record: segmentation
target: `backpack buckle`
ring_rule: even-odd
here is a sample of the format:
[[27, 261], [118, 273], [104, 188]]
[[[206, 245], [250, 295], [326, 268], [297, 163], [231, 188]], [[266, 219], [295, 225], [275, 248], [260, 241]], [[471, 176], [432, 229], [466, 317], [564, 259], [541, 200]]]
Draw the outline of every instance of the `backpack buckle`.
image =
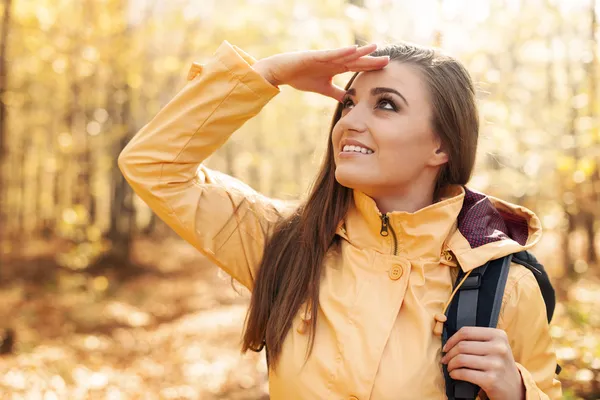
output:
[[481, 274], [479, 273], [476, 273], [469, 275], [462, 285], [460, 286], [459, 290], [467, 290], [478, 289], [481, 285]]

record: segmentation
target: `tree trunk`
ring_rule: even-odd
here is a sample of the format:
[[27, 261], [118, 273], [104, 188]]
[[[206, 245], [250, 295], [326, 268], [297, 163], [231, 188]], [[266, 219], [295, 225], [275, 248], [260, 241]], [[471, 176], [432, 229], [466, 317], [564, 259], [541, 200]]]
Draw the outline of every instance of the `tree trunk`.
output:
[[156, 225], [157, 219], [156, 215], [153, 211], [150, 216], [149, 221], [146, 226], [145, 226], [141, 232], [143, 235], [150, 236], [153, 234], [156, 228]]
[[563, 265], [566, 271], [567, 276], [571, 279], [575, 279], [578, 275], [574, 267], [574, 262], [573, 258], [571, 254], [571, 237], [574, 231], [576, 226], [575, 222], [575, 218], [571, 213], [566, 212], [567, 224], [565, 231], [563, 233], [562, 241], [563, 261]]
[[[598, 122], [598, 94], [597, 90], [598, 68], [598, 53], [597, 49], [598, 43], [596, 34], [597, 32], [596, 0], [590, 0], [590, 50], [592, 57], [588, 66], [587, 71], [589, 89], [588, 116], [592, 120], [596, 119], [596, 125]], [[598, 182], [599, 176], [597, 168], [589, 178], [590, 182], [587, 183], [591, 189], [589, 190], [590, 202], [585, 202], [592, 205], [590, 209], [586, 210], [584, 223], [586, 231], [587, 243], [587, 263], [594, 266], [598, 261], [598, 257], [595, 246], [596, 242], [595, 238], [594, 221], [598, 213], [599, 198], [598, 191]]]
[[[578, 275], [575, 269], [575, 263], [570, 252], [570, 238], [577, 227], [576, 220], [579, 204], [574, 208], [572, 205], [563, 203], [563, 209], [568, 220], [567, 229], [564, 233], [563, 243], [564, 259], [564, 267], [567, 272], [567, 276], [574, 278]], [[571, 101], [567, 126], [567, 133], [572, 139], [574, 144], [569, 152], [571, 157], [574, 159], [576, 166], [580, 158], [580, 155], [577, 140], [577, 121], [579, 117], [578, 110]], [[571, 57], [567, 57], [565, 63], [565, 72], [571, 100], [576, 97], [578, 93], [578, 86], [573, 71], [573, 67], [571, 64]], [[578, 195], [580, 191], [579, 184], [576, 183], [572, 189], [575, 195], [576, 201], [580, 201], [581, 197]], [[565, 179], [573, 179], [570, 175], [562, 178]]]
[[6, 106], [3, 101], [5, 93], [7, 90], [9, 77], [7, 67], [8, 37], [11, 19], [11, 12], [12, 0], [4, 0], [3, 5], [3, 16], [2, 25], [0, 33], [0, 267], [3, 259], [4, 251], [5, 228], [6, 224], [4, 208], [5, 190], [4, 179], [4, 163], [6, 151], [6, 141], [8, 124], [7, 119], [8, 115]]
[[[110, 227], [108, 233], [108, 238], [111, 243], [111, 249], [107, 257], [111, 259], [122, 261], [126, 264], [130, 263], [131, 242], [135, 229], [135, 212], [133, 204], [133, 192], [118, 167], [115, 160], [112, 171], [112, 177], [114, 184], [112, 196], [112, 203], [110, 221]], [[120, 152], [126, 145], [130, 139], [133, 128], [130, 105], [131, 103], [131, 87], [126, 83], [123, 90], [126, 94], [126, 101], [123, 102], [121, 109], [121, 119], [120, 123], [127, 127], [127, 132], [118, 143], [114, 153], [116, 160]]]
[[598, 260], [597, 257], [597, 253], [595, 247], [595, 218], [594, 214], [590, 213], [586, 213], [582, 216], [583, 218], [583, 224], [585, 229], [587, 245], [586, 249], [587, 255], [586, 259], [587, 263], [591, 266], [596, 264]]

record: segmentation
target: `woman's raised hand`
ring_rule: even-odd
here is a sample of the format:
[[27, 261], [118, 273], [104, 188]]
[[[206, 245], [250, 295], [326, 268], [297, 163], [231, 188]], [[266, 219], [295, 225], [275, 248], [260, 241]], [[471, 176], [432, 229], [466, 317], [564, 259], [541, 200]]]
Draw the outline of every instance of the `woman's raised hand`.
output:
[[376, 49], [375, 43], [361, 47], [353, 46], [329, 50], [314, 50], [282, 53], [259, 60], [252, 67], [275, 86], [286, 84], [300, 90], [318, 93], [341, 101], [345, 93], [343, 89], [333, 84], [332, 80], [335, 75], [350, 71], [355, 72], [377, 70], [386, 66], [390, 60], [387, 56], [379, 57], [373, 57], [367, 56]]

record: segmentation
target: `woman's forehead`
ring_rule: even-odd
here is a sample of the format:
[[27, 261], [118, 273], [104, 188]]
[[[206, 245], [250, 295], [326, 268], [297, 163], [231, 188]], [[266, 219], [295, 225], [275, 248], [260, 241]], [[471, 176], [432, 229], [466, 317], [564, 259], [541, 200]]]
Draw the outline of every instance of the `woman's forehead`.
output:
[[416, 105], [417, 109], [429, 108], [429, 92], [425, 81], [421, 73], [417, 67], [406, 63], [392, 62], [382, 69], [375, 71], [368, 71], [359, 73], [349, 89], [353, 89], [354, 95], [359, 98], [362, 97], [369, 98], [374, 88], [389, 88], [399, 92], [404, 97], [411, 108]]
[[357, 94], [361, 91], [368, 91], [374, 87], [379, 87], [383, 86], [393, 88], [399, 91], [403, 90], [417, 93], [424, 88], [422, 77], [417, 68], [406, 63], [392, 62], [382, 69], [374, 71], [370, 71], [360, 72], [350, 87], [356, 90]]

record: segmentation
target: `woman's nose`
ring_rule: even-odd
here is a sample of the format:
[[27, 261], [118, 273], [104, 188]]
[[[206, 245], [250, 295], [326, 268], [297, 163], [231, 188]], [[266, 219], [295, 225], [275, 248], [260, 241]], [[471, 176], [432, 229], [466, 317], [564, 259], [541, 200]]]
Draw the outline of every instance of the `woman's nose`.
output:
[[340, 119], [339, 123], [342, 129], [346, 131], [353, 131], [362, 132], [367, 129], [366, 120], [366, 115], [364, 115], [364, 110], [361, 110], [361, 107], [357, 105], [348, 111]]

